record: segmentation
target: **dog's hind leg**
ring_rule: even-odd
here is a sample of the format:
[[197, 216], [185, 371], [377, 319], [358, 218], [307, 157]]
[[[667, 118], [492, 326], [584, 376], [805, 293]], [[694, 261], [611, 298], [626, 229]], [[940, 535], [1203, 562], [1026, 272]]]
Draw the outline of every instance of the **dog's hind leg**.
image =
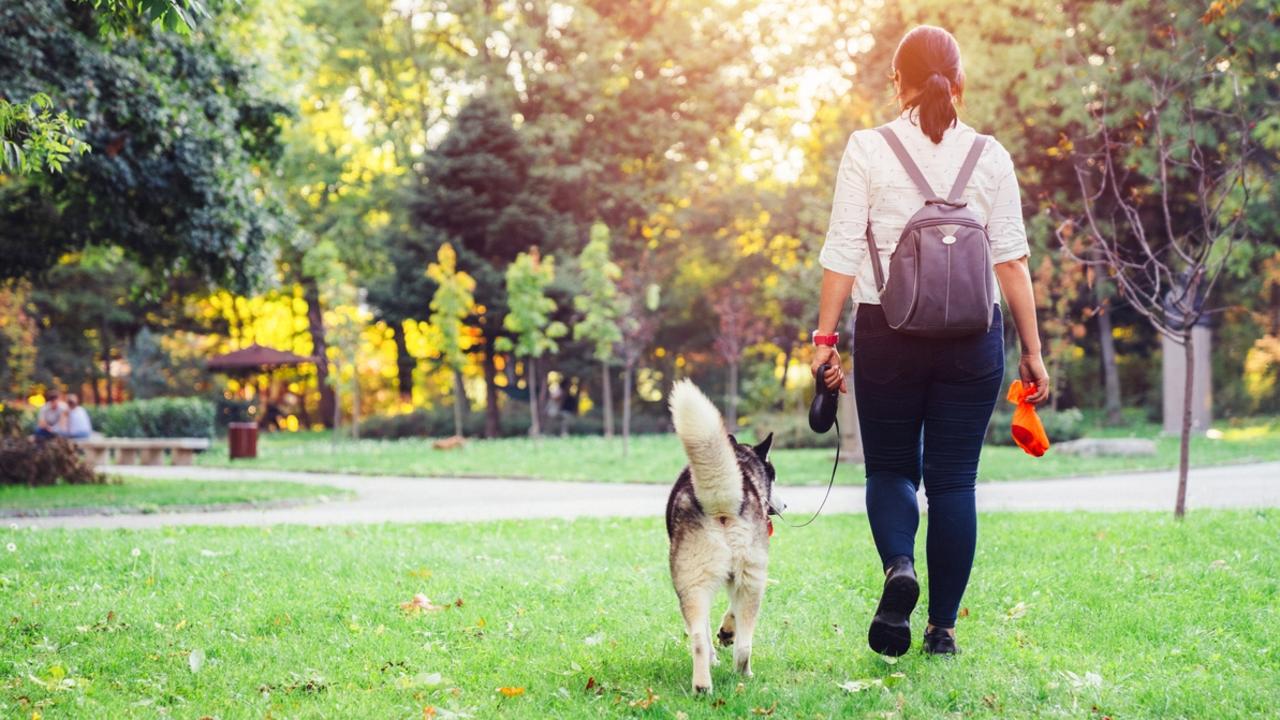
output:
[[710, 671], [711, 657], [714, 651], [710, 637], [710, 606], [713, 593], [711, 589], [695, 586], [684, 590], [679, 596], [681, 609], [689, 636], [693, 666], [692, 679], [692, 688], [695, 693], [711, 692], [712, 682]]
[[731, 600], [730, 606], [726, 611], [723, 617], [717, 636], [722, 646], [729, 647], [733, 645], [735, 638], [735, 631], [736, 625], [732, 602], [734, 589], [731, 584], [729, 588], [729, 593]]
[[751, 659], [753, 636], [763, 598], [765, 586], [762, 578], [751, 578], [744, 574], [732, 587], [730, 591], [731, 611], [735, 627], [733, 646], [734, 667], [738, 672], [748, 677], [752, 676]]

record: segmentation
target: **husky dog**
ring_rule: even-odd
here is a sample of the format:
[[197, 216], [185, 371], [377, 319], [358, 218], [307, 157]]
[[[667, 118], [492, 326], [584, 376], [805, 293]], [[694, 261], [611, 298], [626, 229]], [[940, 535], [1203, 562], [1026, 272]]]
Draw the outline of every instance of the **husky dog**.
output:
[[751, 677], [750, 659], [753, 635], [766, 586], [769, 540], [772, 528], [768, 515], [785, 508], [771, 495], [775, 472], [768, 458], [773, 433], [754, 447], [740, 443], [726, 431], [718, 409], [690, 380], [677, 381], [668, 400], [674, 425], [689, 460], [669, 495], [665, 521], [670, 542], [670, 571], [691, 645], [693, 666], [692, 683], [694, 692], [710, 692], [712, 685], [710, 666], [719, 661], [712, 648], [710, 617], [712, 600], [722, 586], [727, 586], [730, 603], [717, 634], [724, 646], [732, 645], [736, 671]]

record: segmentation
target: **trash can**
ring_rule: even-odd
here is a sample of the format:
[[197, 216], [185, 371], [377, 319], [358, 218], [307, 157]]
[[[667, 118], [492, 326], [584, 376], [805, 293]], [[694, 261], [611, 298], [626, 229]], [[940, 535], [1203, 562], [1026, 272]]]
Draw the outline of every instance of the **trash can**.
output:
[[253, 458], [257, 456], [256, 449], [258, 433], [258, 425], [253, 422], [233, 422], [228, 424], [228, 439], [230, 459]]

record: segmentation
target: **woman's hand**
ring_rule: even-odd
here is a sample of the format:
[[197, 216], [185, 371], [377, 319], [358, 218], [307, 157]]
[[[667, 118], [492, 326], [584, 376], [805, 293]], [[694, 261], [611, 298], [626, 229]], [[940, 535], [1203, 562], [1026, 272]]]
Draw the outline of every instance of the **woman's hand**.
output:
[[847, 386], [844, 375], [840, 356], [834, 347], [826, 346], [816, 346], [811, 366], [811, 371], [816, 380], [821, 365], [827, 364], [828, 368], [822, 380], [828, 389], [839, 389], [841, 393], [847, 393]]
[[1027, 401], [1034, 405], [1039, 405], [1049, 398], [1050, 390], [1050, 379], [1041, 356], [1039, 352], [1035, 353], [1022, 353], [1019, 365], [1020, 378], [1024, 385], [1032, 384], [1036, 388], [1034, 393], [1027, 397]]

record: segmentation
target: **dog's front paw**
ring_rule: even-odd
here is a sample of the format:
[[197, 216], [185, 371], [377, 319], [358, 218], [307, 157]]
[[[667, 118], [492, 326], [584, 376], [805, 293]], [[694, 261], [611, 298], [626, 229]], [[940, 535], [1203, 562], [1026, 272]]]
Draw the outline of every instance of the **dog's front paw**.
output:
[[693, 691], [695, 695], [709, 695], [712, 691], [712, 686], [708, 684], [704, 686], [695, 683], [693, 686]]

